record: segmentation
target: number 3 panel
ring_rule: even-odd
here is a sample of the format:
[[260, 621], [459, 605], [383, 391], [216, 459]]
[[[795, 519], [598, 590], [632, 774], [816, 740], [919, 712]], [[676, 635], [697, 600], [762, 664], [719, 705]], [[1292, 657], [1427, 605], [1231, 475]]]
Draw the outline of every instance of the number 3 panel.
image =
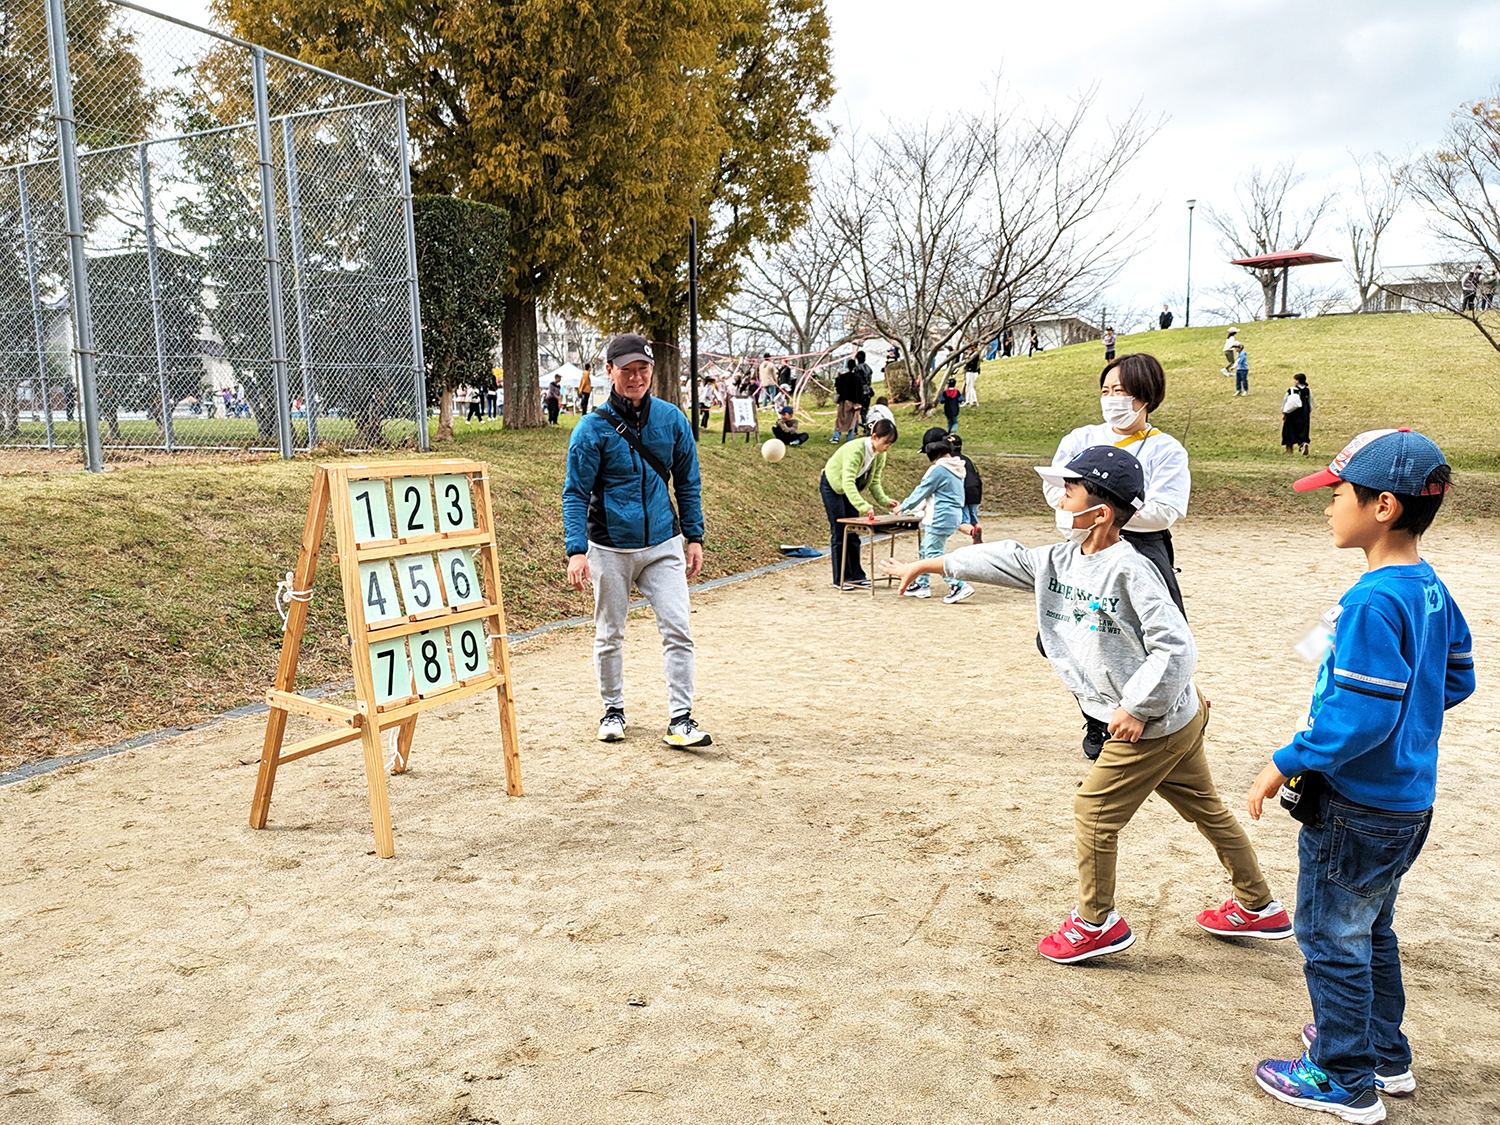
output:
[[437, 578], [437, 574], [432, 555], [411, 555], [394, 560], [407, 614], [416, 616], [442, 608], [443, 604]]
[[435, 515], [432, 501], [431, 478], [421, 477], [395, 478], [392, 483], [397, 519], [397, 536], [408, 537], [435, 533]]
[[466, 475], [442, 475], [434, 478], [437, 496], [438, 529], [443, 532], [471, 530], [475, 527], [470, 484]]
[[488, 647], [481, 622], [473, 621], [453, 626], [448, 629], [449, 641], [459, 678], [465, 680], [484, 675], [489, 669]]
[[418, 693], [425, 695], [438, 691], [454, 682], [454, 677], [449, 658], [446, 630], [436, 629], [417, 633], [410, 636], [413, 668]]
[[438, 563], [447, 593], [448, 604], [455, 607], [484, 600], [472, 552], [466, 549], [454, 549], [438, 553]]
[[369, 652], [375, 695], [375, 703], [379, 705], [408, 698], [413, 694], [412, 681], [412, 668], [409, 662], [404, 637], [371, 643]]

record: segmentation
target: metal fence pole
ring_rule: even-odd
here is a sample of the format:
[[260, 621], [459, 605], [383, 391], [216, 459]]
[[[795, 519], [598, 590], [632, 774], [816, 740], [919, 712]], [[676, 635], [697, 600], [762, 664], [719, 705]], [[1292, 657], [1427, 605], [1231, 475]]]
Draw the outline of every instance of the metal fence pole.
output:
[[[253, 51], [254, 102], [258, 145], [259, 175], [272, 355], [271, 359], [277, 404], [281, 455], [285, 459], [292, 459], [294, 451], [280, 276], [280, 265], [274, 201], [274, 171], [268, 103], [265, 50], [256, 46]], [[56, 5], [62, 0], [49, 0]]]
[[430, 449], [427, 421], [428, 414], [424, 355], [421, 332], [421, 319], [415, 235], [404, 96], [398, 95], [395, 100], [401, 167], [401, 184], [404, 214], [414, 374], [418, 447], [424, 452]]
[[75, 344], [81, 387], [80, 409], [83, 427], [86, 467], [90, 472], [103, 472], [103, 467], [92, 321], [85, 259], [84, 232], [79, 181], [66, 27], [62, 0], [47, 0], [46, 19], [53, 86], [54, 108], [59, 147], [58, 155], [63, 189], [69, 250]]
[[56, 448], [45, 350], [45, 332], [41, 306], [34, 246], [34, 235], [30, 212], [28, 188], [24, 165], [17, 165], [16, 171], [24, 241], [24, 250], [27, 267], [40, 388], [42, 392], [43, 412], [48, 450]]
[[310, 338], [306, 287], [307, 273], [304, 257], [299, 184], [292, 117], [282, 117], [286, 184], [294, 274], [299, 356], [308, 432], [308, 450], [313, 450], [317, 445], [317, 414], [315, 389], [310, 360]]
[[172, 419], [173, 404], [170, 400], [166, 367], [166, 345], [157, 249], [152, 208], [148, 145], [143, 142], [139, 149], [144, 228], [147, 250], [148, 275], [151, 293], [159, 390], [162, 408], [164, 445], [169, 453], [175, 449]]

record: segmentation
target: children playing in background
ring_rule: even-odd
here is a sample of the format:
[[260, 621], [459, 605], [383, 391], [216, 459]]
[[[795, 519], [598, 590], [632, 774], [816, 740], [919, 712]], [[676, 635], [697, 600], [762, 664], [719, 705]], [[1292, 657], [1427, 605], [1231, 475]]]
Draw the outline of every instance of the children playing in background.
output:
[[1095, 445], [1060, 467], [1037, 468], [1041, 476], [1064, 489], [1056, 519], [1065, 543], [1028, 549], [1011, 540], [965, 547], [940, 559], [927, 557], [909, 565], [883, 560], [881, 571], [899, 577], [903, 589], [922, 575], [942, 573], [946, 579], [1004, 585], [1034, 591], [1044, 653], [1086, 714], [1108, 722], [1109, 739], [1073, 799], [1079, 874], [1079, 903], [1057, 932], [1040, 941], [1038, 951], [1053, 962], [1072, 963], [1121, 951], [1133, 943], [1134, 934], [1115, 908], [1117, 836], [1153, 791], [1200, 829], [1232, 876], [1234, 896], [1218, 908], [1199, 912], [1197, 924], [1215, 935], [1274, 939], [1291, 936], [1292, 924], [1266, 883], [1247, 833], [1217, 795], [1203, 747], [1208, 708], [1192, 681], [1197, 654], [1191, 633], [1155, 567], [1120, 538], [1120, 529], [1145, 500], [1144, 474], [1138, 461], [1127, 450]]
[[1447, 588], [1420, 554], [1420, 542], [1442, 503], [1451, 475], [1440, 448], [1419, 433], [1381, 429], [1358, 435], [1325, 470], [1295, 482], [1297, 491], [1333, 486], [1327, 514], [1335, 548], [1363, 549], [1369, 570], [1342, 596], [1334, 623], [1334, 638], [1316, 679], [1309, 726], [1276, 753], [1249, 789], [1248, 806], [1253, 819], [1289, 777], [1296, 779], [1294, 816], [1301, 822], [1296, 924], [1314, 1020], [1302, 1029], [1306, 1051], [1296, 1060], [1262, 1060], [1255, 1069], [1256, 1083], [1277, 1099], [1367, 1125], [1386, 1119], [1379, 1095], [1414, 1092], [1411, 1046], [1402, 1031], [1405, 999], [1393, 913], [1402, 878], [1420, 854], [1432, 823], [1438, 750], [1444, 712], [1474, 693], [1475, 679], [1470, 630]]
[[[963, 522], [965, 468], [962, 461], [953, 455], [949, 437], [941, 428], [933, 427], [924, 434], [923, 451], [929, 458], [930, 468], [912, 492], [899, 506], [903, 511], [919, 511], [923, 513], [919, 556], [924, 559], [941, 558], [945, 551], [947, 539], [955, 532], [969, 526]], [[951, 605], [967, 598], [975, 592], [969, 583], [948, 579], [949, 592], [942, 600]], [[903, 589], [904, 596], [926, 599], [930, 596], [928, 575], [923, 574]]]
[[949, 435], [949, 441], [952, 447], [953, 455], [959, 458], [965, 468], [964, 481], [964, 507], [962, 513], [962, 524], [969, 528], [968, 533], [974, 543], [982, 542], [982, 531], [979, 520], [979, 508], [982, 498], [982, 481], [979, 473], [972, 460], [962, 453], [962, 439], [957, 433]]
[[1234, 347], [1235, 396], [1241, 396], [1248, 395], [1248, 376], [1249, 372], [1248, 353], [1244, 345], [1237, 342]]
[[800, 431], [800, 424], [797, 420], [792, 405], [783, 405], [780, 409], [778, 421], [772, 425], [772, 435], [789, 447], [801, 445], [808, 440], [809, 435]]

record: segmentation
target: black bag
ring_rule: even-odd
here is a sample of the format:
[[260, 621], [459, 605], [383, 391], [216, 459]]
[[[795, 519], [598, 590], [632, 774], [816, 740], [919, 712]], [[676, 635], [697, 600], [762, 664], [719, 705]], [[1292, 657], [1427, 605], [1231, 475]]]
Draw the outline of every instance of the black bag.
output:
[[1305, 771], [1286, 780], [1280, 788], [1278, 796], [1281, 804], [1297, 822], [1316, 827], [1322, 824], [1321, 809], [1323, 797], [1328, 788], [1324, 775], [1316, 771]]

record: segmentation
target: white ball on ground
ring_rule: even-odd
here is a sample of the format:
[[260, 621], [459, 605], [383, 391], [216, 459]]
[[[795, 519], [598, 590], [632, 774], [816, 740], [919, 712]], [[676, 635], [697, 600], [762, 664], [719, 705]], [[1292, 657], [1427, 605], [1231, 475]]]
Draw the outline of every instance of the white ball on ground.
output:
[[786, 451], [786, 446], [780, 439], [772, 438], [764, 442], [760, 449], [764, 460], [770, 463], [776, 463], [784, 458]]

